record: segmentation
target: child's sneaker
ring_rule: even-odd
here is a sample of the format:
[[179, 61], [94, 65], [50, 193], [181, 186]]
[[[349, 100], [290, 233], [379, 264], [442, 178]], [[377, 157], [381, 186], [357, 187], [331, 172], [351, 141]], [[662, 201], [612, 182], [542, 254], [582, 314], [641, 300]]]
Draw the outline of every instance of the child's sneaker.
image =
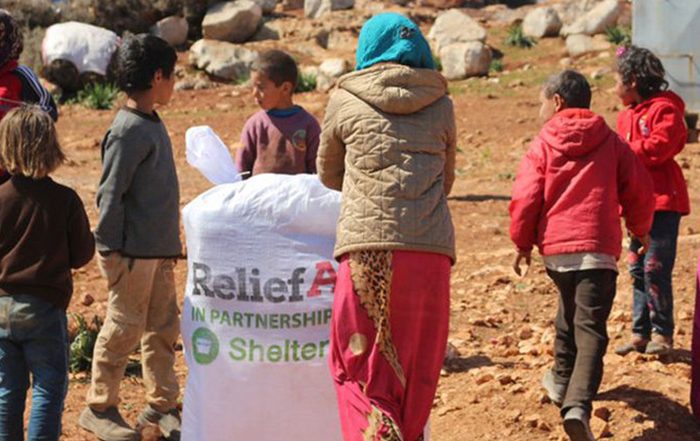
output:
[[673, 341], [672, 337], [654, 333], [652, 336], [651, 340], [646, 347], [645, 353], [655, 355], [663, 355], [668, 353], [672, 350], [673, 346]]
[[638, 334], [633, 334], [631, 341], [623, 345], [619, 346], [615, 349], [615, 353], [619, 355], [624, 356], [631, 352], [636, 351], [642, 353], [646, 351], [648, 346], [650, 342], [649, 339], [642, 336]]
[[543, 387], [546, 391], [549, 398], [554, 404], [561, 407], [565, 397], [567, 387], [566, 385], [558, 384], [555, 380], [554, 372], [549, 368], [545, 373], [542, 379], [541, 383]]
[[160, 412], [154, 409], [149, 403], [139, 416], [137, 420], [139, 429], [150, 424], [158, 425], [163, 436], [170, 441], [179, 441], [181, 433], [181, 420], [178, 411], [174, 408], [167, 412]]
[[590, 428], [590, 415], [583, 408], [577, 407], [573, 407], [568, 410], [564, 416], [564, 420], [563, 422], [565, 431], [571, 441], [595, 441], [595, 438]]
[[93, 433], [99, 439], [105, 441], [135, 441], [140, 439], [139, 433], [129, 426], [124, 420], [116, 407], [111, 407], [103, 412], [96, 411], [87, 406], [81, 414], [79, 418], [79, 426], [86, 430]]

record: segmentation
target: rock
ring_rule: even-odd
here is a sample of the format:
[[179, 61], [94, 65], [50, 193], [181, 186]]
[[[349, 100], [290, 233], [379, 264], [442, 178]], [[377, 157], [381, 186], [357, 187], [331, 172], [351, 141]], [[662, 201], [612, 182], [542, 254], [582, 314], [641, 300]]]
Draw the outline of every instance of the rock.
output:
[[439, 53], [441, 59], [443, 75], [448, 79], [452, 80], [488, 74], [492, 56], [490, 49], [485, 45], [477, 40], [472, 42], [452, 44], [441, 49]]
[[606, 75], [611, 73], [612, 69], [609, 67], [605, 66], [597, 69], [591, 73], [591, 78], [595, 80], [603, 78]]
[[525, 325], [519, 329], [517, 335], [520, 340], [526, 340], [532, 338], [533, 334], [532, 328], [528, 325]]
[[89, 306], [93, 304], [95, 300], [93, 296], [91, 294], [87, 293], [86, 293], [81, 296], [81, 304], [85, 306]]
[[215, 4], [209, 8], [202, 23], [202, 30], [204, 38], [231, 42], [236, 43], [241, 43], [247, 41], [256, 31], [262, 20], [262, 10], [259, 5], [250, 0], [238, 0], [230, 2], [224, 2]]
[[496, 378], [497, 381], [502, 385], [506, 385], [515, 383], [515, 381], [510, 375], [506, 374], [499, 374]]
[[525, 424], [530, 427], [534, 428], [538, 427], [539, 424], [541, 420], [541, 416], [538, 414], [528, 415], [524, 420]]
[[318, 18], [331, 11], [347, 9], [352, 9], [355, 4], [355, 0], [304, 0], [304, 15], [308, 18]]
[[599, 418], [595, 417], [590, 419], [590, 424], [591, 430], [595, 438], [596, 439], [606, 438], [612, 436], [608, 423]]
[[327, 76], [333, 78], [337, 78], [350, 71], [350, 66], [346, 59], [334, 58], [336, 59], [328, 59], [322, 62], [322, 63], [319, 67], [319, 74]]
[[528, 13], [525, 17], [522, 24], [523, 33], [528, 36], [539, 38], [558, 35], [559, 32], [562, 26], [562, 23], [557, 12], [552, 8], [544, 7], [535, 9]]
[[187, 21], [184, 17], [172, 16], [163, 19], [156, 23], [151, 29], [151, 33], [163, 39], [173, 46], [178, 46], [186, 43], [189, 30], [189, 27]]
[[599, 3], [600, 0], [571, 0], [567, 1], [556, 2], [550, 6], [556, 10], [560, 18], [565, 25], [572, 23], [584, 15], [595, 6]]
[[575, 34], [573, 35], [569, 35], [566, 40], [566, 47], [568, 52], [571, 57], [575, 57], [583, 55], [587, 53], [604, 51], [611, 48], [611, 44], [604, 40], [598, 39], [582, 34]]
[[276, 7], [278, 0], [251, 0], [256, 4], [261, 7], [263, 14], [269, 14], [273, 12]]
[[159, 441], [161, 438], [161, 432], [158, 426], [153, 424], [148, 424], [141, 429], [141, 441]]
[[212, 75], [227, 80], [245, 78], [249, 76], [252, 65], [259, 57], [258, 52], [239, 46], [229, 43], [213, 40], [202, 39], [194, 43], [190, 49], [189, 59], [190, 63]]
[[593, 416], [594, 416], [604, 421], [609, 422], [611, 417], [611, 412], [609, 408], [603, 406], [601, 407], [597, 407], [593, 412]]
[[271, 19], [271, 21], [264, 22], [256, 32], [250, 39], [250, 41], [280, 40], [281, 33], [275, 21]]
[[475, 380], [475, 381], [477, 385], [481, 385], [490, 382], [494, 380], [494, 376], [492, 374], [488, 373], [484, 373], [484, 374], [478, 376]]
[[282, 9], [285, 11], [304, 9], [304, 0], [282, 0]]
[[428, 34], [428, 38], [435, 42], [437, 51], [454, 43], [479, 42], [484, 42], [487, 35], [486, 30], [467, 14], [457, 9], [452, 9], [438, 15]]
[[421, 0], [418, 2], [420, 6], [426, 6], [430, 7], [443, 9], [460, 7], [463, 6], [466, 0]]
[[561, 35], [566, 36], [574, 34], [580, 34], [593, 35], [605, 32], [606, 29], [615, 25], [618, 17], [622, 11], [622, 4], [617, 0], [604, 0], [591, 9], [584, 15], [579, 18], [572, 24], [563, 26], [561, 30]]

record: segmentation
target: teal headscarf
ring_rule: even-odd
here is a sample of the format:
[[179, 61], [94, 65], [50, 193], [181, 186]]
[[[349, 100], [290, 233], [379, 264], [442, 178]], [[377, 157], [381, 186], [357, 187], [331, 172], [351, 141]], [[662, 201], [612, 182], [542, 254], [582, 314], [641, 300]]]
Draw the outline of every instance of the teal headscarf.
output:
[[360, 33], [356, 55], [356, 69], [361, 70], [381, 62], [395, 62], [409, 67], [435, 69], [435, 65], [429, 45], [417, 25], [405, 16], [395, 13], [382, 13], [373, 17], [364, 24]]

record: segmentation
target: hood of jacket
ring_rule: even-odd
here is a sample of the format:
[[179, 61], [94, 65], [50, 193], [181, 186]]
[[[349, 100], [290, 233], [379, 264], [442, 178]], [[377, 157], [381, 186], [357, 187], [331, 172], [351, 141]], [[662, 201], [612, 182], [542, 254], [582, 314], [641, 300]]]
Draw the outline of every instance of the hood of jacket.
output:
[[637, 114], [645, 112], [653, 106], [665, 104], [678, 108], [682, 114], [685, 112], [685, 103], [681, 97], [672, 91], [663, 91], [654, 95], [650, 98], [632, 107], [635, 114]]
[[365, 102], [387, 113], [394, 114], [410, 114], [415, 113], [432, 104], [447, 94], [447, 82], [439, 72], [429, 69], [414, 68], [396, 64], [380, 64], [366, 69], [349, 73], [339, 79], [338, 87], [345, 90]]
[[551, 148], [569, 157], [578, 157], [583, 156], [599, 148], [613, 133], [603, 118], [587, 109], [574, 108], [562, 110], [553, 116], [543, 127], [540, 133], [540, 138]]

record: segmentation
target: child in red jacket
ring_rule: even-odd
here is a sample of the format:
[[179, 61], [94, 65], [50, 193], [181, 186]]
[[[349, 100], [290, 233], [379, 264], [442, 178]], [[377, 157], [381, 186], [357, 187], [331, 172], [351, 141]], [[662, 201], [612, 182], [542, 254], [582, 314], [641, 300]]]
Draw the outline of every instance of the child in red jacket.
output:
[[680, 217], [689, 213], [689, 200], [687, 186], [680, 167], [674, 158], [684, 148], [687, 137], [687, 130], [684, 119], [684, 102], [677, 94], [665, 90], [669, 84], [664, 78], [664, 68], [659, 59], [646, 49], [631, 46], [620, 50], [618, 61], [616, 91], [626, 108], [618, 116], [617, 133], [627, 141], [634, 152], [650, 172], [654, 183], [655, 210], [649, 250], [642, 258], [636, 252], [640, 246], [639, 241], [632, 241], [629, 254], [630, 272], [633, 278], [633, 335], [630, 342], [616, 349], [617, 354], [624, 355], [635, 350], [652, 354], [661, 354], [669, 351], [672, 347], [674, 329], [672, 283], [672, 274], [675, 259]]
[[537, 245], [550, 278], [555, 282], [560, 292], [559, 307], [555, 322], [554, 367], [545, 373], [542, 383], [552, 401], [560, 405], [565, 429], [571, 440], [594, 440], [589, 424], [591, 404], [601, 382], [603, 371], [603, 359], [608, 343], [606, 324], [616, 291], [617, 261], [621, 252], [620, 205], [628, 228], [632, 235], [643, 239], [650, 230], [653, 212], [652, 182], [645, 168], [625, 143], [606, 124], [603, 118], [590, 111], [591, 91], [586, 79], [578, 72], [567, 70], [549, 79], [542, 90], [540, 116], [546, 122], [521, 163], [513, 188], [510, 210], [511, 220], [510, 233], [518, 254], [513, 268], [520, 276], [520, 262], [524, 259], [529, 265], [533, 246]]
[[[29, 67], [19, 65], [18, 60], [23, 50], [23, 38], [21, 30], [15, 20], [7, 10], [0, 9], [0, 119], [2, 119], [8, 111], [25, 103], [37, 104], [56, 121], [58, 117], [56, 105], [52, 96], [41, 84], [35, 73]], [[9, 178], [6, 173], [0, 167], [0, 182]]]

